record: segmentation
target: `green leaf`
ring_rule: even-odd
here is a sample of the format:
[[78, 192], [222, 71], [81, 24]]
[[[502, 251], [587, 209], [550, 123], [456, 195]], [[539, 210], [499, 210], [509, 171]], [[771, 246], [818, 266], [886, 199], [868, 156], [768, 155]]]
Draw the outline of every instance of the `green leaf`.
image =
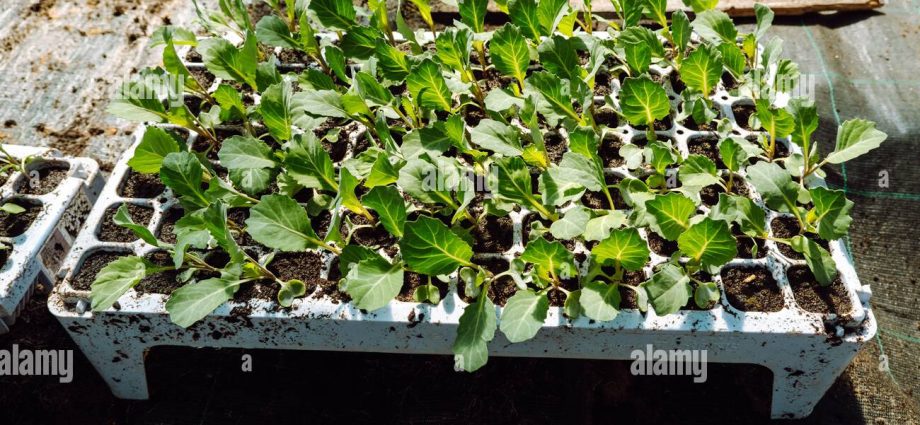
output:
[[533, 264], [539, 275], [548, 280], [555, 276], [564, 279], [566, 276], [571, 277], [576, 275], [575, 267], [573, 261], [575, 256], [569, 252], [561, 242], [555, 241], [550, 242], [541, 237], [528, 242], [524, 251], [519, 258], [523, 261]]
[[836, 264], [828, 251], [812, 240], [800, 235], [791, 238], [791, 245], [794, 250], [804, 255], [807, 265], [814, 275], [816, 279], [821, 285], [826, 286], [832, 284], [837, 275]]
[[340, 169], [339, 178], [339, 182], [338, 195], [342, 205], [354, 213], [364, 215], [368, 214], [365, 208], [356, 195], [355, 190], [360, 183], [360, 182], [351, 172], [347, 167]]
[[180, 146], [184, 145], [184, 141], [182, 141], [173, 133], [157, 127], [150, 126], [145, 128], [144, 134], [133, 155], [128, 164], [133, 170], [139, 173], [150, 174], [155, 174], [159, 172], [164, 159], [168, 154], [180, 151]]
[[592, 241], [599, 241], [608, 237], [614, 229], [621, 227], [626, 224], [627, 218], [626, 214], [622, 211], [611, 211], [604, 215], [590, 219], [585, 226], [584, 236], [585, 240]]
[[378, 214], [380, 222], [389, 233], [399, 238], [403, 236], [403, 228], [405, 224], [407, 215], [405, 201], [396, 188], [389, 186], [380, 186], [372, 189], [362, 197], [362, 201], [367, 207], [372, 209]]
[[623, 114], [632, 125], [651, 125], [654, 121], [662, 119], [670, 113], [670, 103], [666, 93], [662, 87], [647, 77], [643, 76], [638, 78], [627, 78], [620, 93], [620, 102]]
[[355, 24], [356, 11], [351, 0], [311, 0], [309, 4], [309, 10], [313, 11], [322, 25], [331, 29], [347, 31]]
[[719, 195], [719, 203], [711, 210], [710, 217], [717, 220], [724, 220], [730, 223], [738, 223], [741, 231], [747, 235], [754, 237], [761, 237], [766, 236], [765, 217], [765, 211], [752, 200], [744, 196], [728, 195], [723, 193]]
[[302, 135], [295, 137], [289, 145], [284, 164], [289, 174], [300, 184], [307, 188], [312, 188], [336, 192], [338, 187], [334, 170], [330, 156], [311, 132], [307, 132]]
[[400, 249], [408, 266], [414, 271], [430, 275], [447, 275], [462, 266], [471, 267], [472, 248], [439, 220], [425, 216], [421, 216], [415, 221], [410, 221], [405, 224], [404, 236], [400, 241]]
[[689, 18], [683, 10], [677, 10], [672, 14], [671, 33], [675, 46], [681, 53], [685, 52], [686, 48], [691, 36], [691, 31]]
[[862, 155], [880, 146], [887, 138], [887, 134], [875, 128], [875, 123], [861, 119], [852, 119], [844, 122], [838, 129], [835, 150], [827, 156], [826, 161], [833, 164], [839, 164], [845, 162]]
[[407, 78], [407, 87], [414, 98], [424, 107], [450, 112], [452, 108], [451, 92], [447, 85], [439, 67], [435, 62], [430, 59], [426, 59], [416, 66]]
[[411, 71], [411, 66], [407, 58], [406, 54], [393, 47], [387, 43], [378, 43], [375, 49], [375, 54], [378, 60], [378, 69], [381, 75], [385, 78], [394, 81], [402, 81], [408, 76]]
[[529, 91], [534, 91], [540, 101], [537, 106], [544, 115], [553, 114], [558, 118], [569, 118], [579, 121], [581, 118], [574, 108], [573, 101], [568, 82], [564, 82], [557, 75], [544, 71], [540, 71], [532, 74], [526, 81], [525, 94]]
[[582, 290], [579, 299], [580, 304], [586, 316], [594, 320], [601, 321], [608, 321], [612, 320], [617, 316], [621, 299], [617, 284], [606, 284], [602, 282], [593, 281], [586, 284]]
[[717, 267], [723, 265], [735, 257], [737, 253], [736, 240], [732, 235], [728, 225], [725, 221], [710, 218], [706, 217], [701, 221], [691, 226], [678, 237], [678, 244], [680, 251], [696, 261], [701, 262], [705, 266]]
[[290, 140], [292, 136], [293, 116], [293, 92], [290, 81], [269, 86], [262, 94], [258, 109], [263, 121], [269, 132], [277, 141], [282, 142]]
[[798, 195], [798, 185], [792, 181], [790, 174], [776, 163], [766, 162], [759, 162], [746, 168], [747, 178], [755, 188], [761, 195], [765, 203], [772, 209], [782, 212], [793, 212], [796, 207]]
[[489, 45], [492, 62], [496, 69], [504, 75], [514, 78], [523, 86], [530, 60], [529, 50], [526, 41], [517, 27], [513, 25], [506, 25], [494, 33]]
[[457, 3], [462, 22], [471, 28], [474, 32], [479, 33], [484, 32], [484, 24], [486, 12], [487, 12], [488, 0], [459, 0]]
[[235, 135], [223, 141], [218, 156], [221, 162], [221, 165], [229, 169], [272, 168], [277, 165], [272, 156], [272, 149], [260, 140], [248, 135]]
[[350, 80], [346, 71], [347, 62], [343, 51], [334, 45], [328, 45], [323, 48], [323, 56], [325, 56], [328, 67], [330, 68], [338, 79], [349, 84]]
[[724, 12], [717, 10], [707, 10], [697, 14], [695, 19], [691, 25], [694, 30], [707, 40], [717, 45], [723, 43], [735, 43], [738, 33], [730, 17]]
[[538, 16], [538, 6], [536, 0], [512, 0], [509, 4], [509, 11], [508, 15], [512, 23], [517, 26], [526, 37], [534, 41], [538, 41], [543, 34], [543, 29]]
[[694, 300], [697, 306], [701, 308], [708, 308], [713, 303], [718, 301], [720, 297], [720, 292], [718, 286], [713, 282], [705, 282], [697, 286], [694, 292]]
[[422, 154], [417, 157], [409, 160], [399, 172], [399, 177], [397, 184], [402, 190], [414, 198], [424, 203], [441, 204], [452, 206], [456, 205], [452, 195], [453, 189], [457, 187], [460, 177], [456, 167], [445, 158], [431, 159], [428, 154]]
[[292, 306], [294, 299], [305, 295], [307, 287], [303, 281], [296, 279], [292, 279], [287, 281], [282, 282], [277, 296], [278, 302], [281, 306], [287, 308]]
[[735, 43], [725, 43], [718, 46], [718, 50], [721, 55], [726, 71], [727, 69], [737, 81], [743, 77], [746, 64], [744, 55], [740, 48]]
[[371, 259], [375, 259], [384, 260], [382, 256], [374, 249], [359, 245], [347, 245], [342, 249], [342, 253], [338, 256], [339, 260], [339, 270], [342, 275], [347, 275], [352, 266], [364, 260]]
[[346, 277], [343, 290], [349, 294], [357, 307], [364, 310], [371, 311], [384, 307], [399, 294], [402, 287], [404, 272], [399, 264], [394, 265], [381, 258], [370, 258], [358, 262], [351, 268]]
[[[16, 204], [7, 202], [0, 205], [0, 211], [4, 212], [8, 214], [13, 215], [20, 214], [26, 211], [26, 209]], [[0, 250], [5, 250], [10, 248], [0, 243]]]
[[705, 11], [713, 9], [717, 6], [719, 0], [683, 0], [684, 5], [691, 7], [694, 13], [698, 14]]
[[647, 243], [641, 237], [637, 229], [633, 228], [627, 228], [611, 232], [610, 236], [591, 249], [591, 253], [595, 260], [600, 264], [607, 264], [618, 263], [627, 270], [632, 271], [641, 270], [648, 261], [650, 253]]
[[520, 290], [515, 293], [506, 303], [501, 316], [500, 328], [510, 342], [515, 343], [526, 341], [534, 337], [543, 325], [546, 318], [549, 306], [549, 301], [546, 294], [537, 294], [529, 290]]
[[208, 279], [181, 287], [172, 293], [166, 304], [166, 308], [173, 323], [184, 328], [187, 328], [205, 317], [226, 302], [232, 299], [242, 282], [237, 279], [220, 277]]
[[367, 178], [364, 183], [364, 187], [373, 188], [379, 186], [384, 186], [398, 181], [399, 175], [399, 170], [391, 164], [388, 154], [381, 151], [374, 162]]
[[756, 25], [754, 33], [756, 38], [759, 39], [763, 37], [772, 24], [774, 17], [774, 12], [767, 6], [761, 3], [755, 3], [754, 8], [756, 20]]
[[772, 108], [768, 100], [760, 99], [756, 102], [756, 116], [764, 130], [776, 138], [788, 137], [794, 128], [794, 121], [792, 116], [786, 110], [782, 109]]
[[160, 171], [160, 178], [166, 186], [173, 190], [175, 194], [179, 196], [181, 202], [192, 210], [209, 205], [210, 201], [205, 196], [201, 186], [204, 169], [199, 160], [194, 154], [187, 152], [176, 152], [168, 154], [164, 159]]
[[223, 39], [215, 37], [202, 40], [198, 48], [203, 58], [206, 68], [219, 78], [231, 80], [246, 84], [255, 90], [259, 89], [256, 79], [258, 60], [258, 47], [255, 34], [249, 32], [241, 49], [238, 49], [229, 42]]
[[494, 162], [495, 168], [495, 172], [489, 173], [489, 177], [488, 185], [494, 191], [493, 196], [509, 202], [521, 204], [529, 208], [539, 209], [543, 207], [532, 191], [530, 172], [528, 168], [521, 157], [507, 157], [498, 159]]
[[665, 195], [657, 195], [652, 199], [645, 203], [648, 212], [654, 217], [655, 221], [652, 226], [660, 235], [669, 240], [677, 240], [680, 235], [690, 227], [690, 217], [696, 210], [696, 206], [692, 200], [681, 194], [672, 192]]
[[391, 104], [394, 98], [392, 94], [378, 82], [374, 76], [364, 71], [360, 71], [355, 74], [354, 82], [356, 91], [359, 96], [377, 106], [383, 106]]
[[691, 53], [682, 63], [680, 67], [680, 77], [685, 84], [692, 89], [698, 91], [707, 96], [714, 90], [721, 78], [723, 63], [721, 56], [718, 52], [707, 45], [703, 44]]
[[573, 239], [580, 235], [585, 231], [588, 220], [592, 217], [589, 210], [582, 206], [578, 205], [567, 211], [563, 217], [551, 224], [550, 229], [553, 236], [558, 239]]
[[257, 24], [255, 29], [256, 37], [261, 43], [276, 47], [280, 47], [290, 49], [300, 49], [300, 43], [284, 21], [278, 17], [273, 15], [269, 15], [261, 18]]
[[523, 152], [520, 139], [520, 130], [504, 123], [489, 119], [484, 119], [475, 127], [470, 130], [470, 139], [472, 143], [501, 155], [510, 156], [520, 156]]
[[132, 219], [128, 209], [127, 204], [123, 203], [118, 209], [112, 220], [118, 225], [129, 229], [136, 235], [147, 243], [155, 246], [159, 246], [157, 239], [149, 229], [144, 225], [135, 224]]
[[545, 36], [549, 36], [554, 33], [557, 27], [567, 14], [570, 9], [568, 4], [568, 0], [539, 0], [537, 7], [537, 15], [542, 31], [541, 35]]
[[849, 213], [854, 204], [846, 198], [844, 190], [832, 190], [821, 187], [810, 188], [811, 199], [815, 206], [814, 211], [816, 217], [814, 220], [817, 226], [818, 234], [824, 239], [829, 241], [844, 237], [847, 233], [852, 220]]
[[384, 39], [384, 35], [381, 31], [374, 27], [364, 26], [354, 26], [345, 34], [340, 45], [343, 52], [348, 58], [355, 58], [363, 60], [368, 58], [375, 53], [377, 44], [381, 43]]
[[[556, 167], [550, 167], [540, 174], [538, 189], [542, 195], [543, 204], [547, 205], [560, 206], [568, 202], [580, 199], [586, 188], [576, 180], [580, 178], [585, 178], [585, 173], [570, 168]], [[572, 177], [577, 173], [577, 177]], [[589, 177], [589, 181], [594, 181]]]
[[751, 156], [744, 148], [742, 144], [735, 138], [728, 137], [730, 138], [723, 139], [718, 145], [721, 158], [727, 169], [733, 172], [738, 172]]
[[246, 221], [247, 231], [254, 240], [267, 247], [289, 252], [297, 252], [316, 248], [320, 245], [320, 241], [311, 226], [306, 210], [291, 198], [283, 195], [266, 195], [261, 198], [260, 203], [250, 208], [250, 216]]
[[480, 295], [475, 302], [466, 307], [459, 321], [456, 338], [452, 350], [454, 357], [456, 369], [471, 372], [475, 371], [485, 365], [488, 359], [488, 343], [493, 339], [497, 324], [495, 307], [491, 300], [486, 295]]
[[559, 77], [572, 81], [580, 79], [583, 71], [581, 67], [577, 53], [576, 39], [572, 38], [568, 38], [558, 35], [554, 35], [553, 37], [545, 39], [538, 47], [539, 58], [541, 63], [547, 71]]
[[98, 272], [91, 286], [92, 296], [91, 307], [93, 311], [103, 311], [109, 309], [123, 294], [136, 285], [145, 277], [167, 269], [156, 265], [141, 257], [129, 256], [116, 259], [108, 264]]
[[168, 117], [165, 106], [157, 96], [157, 91], [155, 85], [158, 77], [149, 75], [141, 75], [135, 80], [123, 84], [118, 95], [110, 103], [106, 108], [106, 112], [124, 119], [140, 122], [147, 122], [162, 123], [167, 121]]
[[668, 27], [667, 10], [667, 0], [644, 0], [646, 8], [649, 13], [647, 15], [655, 22], [663, 27]]
[[691, 296], [693, 290], [690, 284], [690, 278], [681, 267], [671, 264], [666, 264], [654, 274], [651, 280], [644, 285], [648, 295], [649, 301], [657, 315], [661, 316], [674, 313], [681, 309], [687, 303]]
[[443, 64], [461, 73], [470, 68], [470, 53], [473, 48], [473, 33], [468, 29], [464, 28], [460, 29], [452, 28], [440, 33], [436, 39], [436, 45], [437, 55]]
[[307, 114], [315, 116], [320, 116], [336, 118], [351, 118], [342, 102], [342, 95], [332, 90], [309, 90], [296, 93], [292, 98], [293, 114]]
[[721, 179], [718, 177], [716, 165], [712, 160], [705, 156], [697, 154], [690, 154], [679, 167], [679, 177], [681, 182], [684, 186], [700, 188], [720, 183]]

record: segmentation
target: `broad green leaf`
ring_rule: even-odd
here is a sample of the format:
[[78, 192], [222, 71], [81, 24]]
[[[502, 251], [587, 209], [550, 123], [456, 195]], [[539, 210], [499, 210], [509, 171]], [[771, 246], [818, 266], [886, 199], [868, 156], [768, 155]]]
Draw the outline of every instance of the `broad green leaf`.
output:
[[832, 284], [837, 275], [836, 264], [828, 251], [812, 240], [800, 235], [791, 238], [791, 245], [794, 250], [804, 255], [807, 265], [814, 275], [816, 279], [821, 285], [826, 286]]
[[[646, 43], [636, 43], [634, 44], [625, 44], [624, 47], [626, 62], [630, 69], [632, 74], [641, 74], [647, 72], [651, 63], [651, 51]], [[634, 27], [630, 29], [641, 28], [639, 27]]]
[[539, 0], [537, 7], [537, 17], [541, 27], [543, 36], [548, 36], [554, 33], [557, 27], [563, 19], [567, 16], [570, 9], [568, 4], [568, 0]]
[[572, 174], [578, 174], [578, 178], [584, 178], [584, 173], [567, 168], [557, 167], [550, 167], [540, 174], [538, 189], [542, 195], [543, 204], [547, 205], [560, 206], [568, 202], [579, 199], [585, 191], [585, 187], [577, 181], [577, 178], [572, 178]]
[[529, 290], [518, 290], [506, 303], [501, 316], [500, 328], [510, 342], [514, 343], [526, 341], [534, 337], [542, 326], [546, 318], [549, 306], [549, 301], [546, 294], [537, 294]]
[[257, 24], [255, 30], [256, 37], [261, 43], [272, 46], [290, 49], [300, 49], [300, 43], [296, 36], [291, 32], [289, 27], [283, 20], [276, 16], [272, 15], [268, 15], [261, 18]]
[[680, 251], [696, 261], [702, 262], [703, 265], [717, 267], [723, 265], [735, 257], [737, 253], [736, 240], [732, 235], [728, 225], [725, 221], [710, 218], [706, 217], [701, 221], [691, 226], [678, 237], [678, 244]]
[[671, 264], [666, 264], [654, 274], [651, 280], [644, 285], [648, 294], [649, 302], [654, 309], [656, 314], [660, 316], [671, 314], [676, 312], [686, 305], [692, 294], [693, 289], [690, 284], [690, 278], [681, 267]]
[[470, 53], [473, 48], [473, 34], [470, 30], [465, 28], [459, 29], [453, 28], [440, 33], [436, 40], [437, 56], [443, 64], [459, 72], [464, 72], [470, 68]]
[[529, 168], [520, 157], [506, 157], [495, 161], [495, 172], [489, 173], [489, 178], [488, 185], [493, 191], [493, 195], [502, 200], [509, 202], [522, 204], [528, 208], [538, 209], [545, 209], [537, 198], [532, 192], [532, 186]]
[[817, 129], [819, 123], [817, 113], [817, 109], [812, 102], [806, 101], [802, 99], [795, 99], [790, 102], [789, 106], [794, 122], [794, 128], [791, 135], [792, 141], [804, 150], [810, 151], [811, 136]]
[[849, 213], [854, 204], [846, 198], [844, 190], [832, 190], [821, 187], [810, 188], [811, 199], [814, 204], [815, 223], [817, 227], [818, 234], [824, 239], [829, 241], [844, 237], [847, 233], [852, 220]]
[[762, 237], [766, 235], [765, 216], [765, 211], [752, 200], [744, 196], [728, 195], [723, 193], [719, 195], [719, 201], [717, 205], [711, 209], [710, 217], [717, 220], [724, 220], [730, 223], [738, 223], [741, 231], [747, 235], [754, 237]]
[[405, 201], [396, 188], [389, 186], [380, 186], [372, 189], [362, 197], [362, 201], [367, 207], [372, 209], [378, 214], [380, 222], [389, 233], [397, 237], [402, 237], [407, 215]]
[[579, 290], [571, 291], [567, 296], [563, 308], [563, 314], [567, 317], [572, 320], [576, 319], [584, 314], [584, 310], [581, 305], [580, 298], [582, 291], [580, 288]]
[[92, 296], [91, 307], [93, 311], [103, 311], [109, 309], [123, 294], [136, 285], [145, 277], [167, 269], [156, 265], [141, 257], [129, 256], [116, 259], [101, 269], [97, 274], [91, 286]]
[[617, 284], [608, 284], [597, 281], [593, 281], [586, 284], [582, 290], [578, 300], [586, 316], [594, 320], [601, 321], [608, 321], [612, 320], [617, 316], [621, 299]]
[[378, 60], [378, 69], [381, 75], [385, 78], [394, 81], [402, 81], [408, 76], [411, 71], [411, 66], [407, 58], [406, 54], [393, 47], [387, 43], [378, 43], [375, 49], [375, 55]]
[[471, 267], [472, 248], [439, 220], [425, 216], [421, 216], [415, 221], [405, 222], [404, 235], [399, 244], [405, 262], [413, 271], [430, 275], [447, 275], [462, 266]]
[[577, 54], [576, 38], [566, 38], [559, 35], [554, 35], [553, 37], [545, 39], [538, 47], [539, 58], [541, 63], [545, 69], [554, 75], [572, 81], [580, 79], [583, 71], [580, 64]]
[[654, 217], [655, 221], [653, 226], [659, 234], [669, 240], [677, 240], [680, 235], [690, 227], [690, 217], [696, 210], [696, 206], [692, 200], [681, 194], [672, 192], [665, 195], [657, 195], [652, 199], [644, 203], [648, 212]]
[[659, 25], [663, 27], [668, 27], [667, 8], [667, 0], [644, 0], [645, 5], [648, 12], [648, 16]]
[[298, 92], [292, 96], [292, 100], [293, 114], [307, 114], [315, 116], [320, 116], [336, 118], [350, 118], [342, 102], [342, 95], [332, 90], [310, 90]]
[[390, 91], [381, 85], [374, 76], [364, 71], [356, 72], [354, 79], [355, 87], [358, 96], [364, 100], [369, 102], [376, 106], [383, 106], [391, 104], [394, 98]]
[[411, 196], [421, 202], [432, 204], [441, 204], [451, 206], [456, 206], [453, 196], [453, 190], [457, 187], [460, 177], [456, 167], [443, 158], [433, 160], [426, 154], [422, 154], [417, 157], [409, 160], [399, 172], [398, 187]]
[[488, 0], [459, 0], [457, 3], [462, 22], [471, 28], [474, 32], [479, 33], [484, 32], [484, 26], [485, 16], [487, 12]]
[[680, 76], [682, 81], [690, 88], [700, 92], [707, 96], [714, 90], [721, 78], [723, 63], [721, 56], [718, 52], [705, 44], [703, 44], [692, 52], [682, 63], [680, 67]]
[[591, 216], [590, 210], [582, 206], [578, 205], [566, 212], [562, 218], [552, 223], [550, 230], [553, 236], [558, 239], [573, 239], [585, 232], [587, 223]]
[[289, 280], [281, 283], [281, 287], [278, 292], [277, 298], [279, 305], [286, 308], [291, 307], [295, 298], [305, 296], [307, 287], [303, 281], [295, 279]]
[[538, 6], [536, 0], [511, 0], [509, 3], [509, 11], [508, 15], [512, 23], [517, 26], [526, 37], [531, 40], [537, 42], [543, 34], [543, 29], [538, 16]]
[[720, 297], [720, 292], [718, 286], [713, 282], [705, 282], [698, 285], [694, 292], [694, 300], [697, 306], [701, 308], [706, 308], [713, 303], [718, 301]]
[[755, 3], [754, 8], [756, 20], [756, 25], [754, 33], [756, 39], [760, 39], [765, 35], [767, 30], [771, 27], [774, 17], [774, 13], [767, 5], [760, 3]]
[[346, 83], [350, 83], [350, 79], [346, 72], [347, 62], [344, 52], [339, 48], [333, 45], [326, 45], [323, 49], [323, 55], [325, 58], [328, 66], [333, 72], [338, 79]]
[[229, 42], [223, 39], [215, 37], [202, 40], [198, 48], [203, 58], [206, 68], [218, 77], [231, 80], [246, 84], [255, 90], [259, 89], [256, 79], [258, 60], [258, 47], [255, 34], [249, 32], [242, 47], [238, 49]]
[[530, 62], [529, 50], [526, 41], [517, 27], [513, 25], [506, 25], [494, 33], [489, 45], [492, 62], [496, 69], [504, 75], [514, 78], [522, 85], [526, 76], [526, 72]]
[[767, 206], [775, 210], [782, 212], [792, 212], [796, 208], [798, 195], [798, 185], [792, 181], [790, 174], [776, 163], [766, 162], [759, 162], [746, 168], [747, 178], [762, 197]]
[[291, 198], [283, 195], [266, 195], [261, 198], [260, 203], [250, 208], [250, 216], [246, 221], [247, 231], [254, 240], [270, 248], [291, 252], [297, 252], [315, 248], [321, 243], [312, 228], [306, 210]]
[[886, 140], [887, 136], [884, 132], [877, 130], [873, 122], [861, 119], [852, 119], [844, 122], [838, 129], [835, 150], [827, 156], [826, 160], [828, 163], [837, 164], [845, 162], [864, 154], [878, 147]]
[[118, 225], [129, 229], [139, 238], [143, 240], [147, 243], [154, 246], [159, 246], [157, 239], [149, 229], [145, 225], [135, 224], [128, 210], [127, 204], [123, 203], [118, 209], [112, 220]]
[[412, 95], [423, 107], [451, 112], [452, 108], [451, 92], [447, 85], [439, 67], [433, 60], [426, 59], [414, 68], [406, 80], [408, 89]]
[[520, 130], [516, 128], [498, 121], [488, 119], [484, 119], [475, 127], [470, 129], [470, 139], [472, 143], [501, 155], [510, 156], [520, 156], [523, 152], [520, 139]]
[[364, 215], [368, 214], [367, 211], [356, 195], [355, 190], [360, 183], [360, 180], [352, 174], [350, 170], [346, 167], [340, 169], [339, 177], [338, 198], [343, 206], [354, 213]]
[[351, 0], [311, 0], [309, 3], [309, 9], [314, 12], [322, 25], [328, 28], [347, 31], [355, 24], [356, 10]]
[[697, 14], [691, 25], [694, 30], [707, 40], [717, 45], [723, 43], [735, 43], [738, 33], [730, 17], [724, 12], [717, 10], [707, 10]]
[[348, 58], [366, 59], [375, 53], [377, 44], [381, 43], [384, 39], [384, 35], [381, 31], [374, 27], [366, 26], [354, 26], [345, 34], [340, 45], [343, 52]]
[[399, 177], [399, 169], [392, 164], [391, 163], [389, 157], [385, 152], [381, 151], [374, 162], [367, 178], [364, 183], [365, 187], [371, 188], [388, 185], [397, 182]]
[[452, 348], [456, 369], [471, 372], [475, 371], [485, 365], [488, 359], [488, 343], [493, 339], [497, 325], [495, 307], [491, 300], [486, 295], [480, 295], [475, 302], [466, 307], [459, 320], [456, 339]]
[[399, 294], [403, 283], [404, 271], [399, 264], [394, 265], [381, 258], [369, 258], [356, 263], [350, 270], [347, 275], [342, 289], [349, 294], [357, 307], [364, 310], [371, 311], [384, 307]]
[[789, 136], [794, 129], [794, 123], [792, 115], [788, 113], [785, 109], [781, 109], [773, 108], [767, 100], [759, 99], [756, 103], [756, 114], [757, 118], [760, 122], [762, 128], [767, 132], [777, 138], [783, 138]]
[[285, 82], [270, 86], [263, 92], [258, 109], [262, 117], [262, 120], [271, 135], [279, 142], [283, 142], [291, 139], [293, 122], [293, 90], [290, 82]]
[[620, 93], [620, 102], [623, 114], [632, 125], [651, 125], [654, 121], [662, 119], [670, 113], [670, 103], [666, 93], [662, 87], [647, 77], [643, 76], [638, 78], [627, 78]]
[[618, 263], [627, 270], [634, 271], [642, 269], [649, 259], [650, 252], [647, 244], [641, 237], [637, 229], [633, 228], [627, 228], [611, 232], [610, 236], [591, 249], [591, 254], [599, 264], [609, 264]]
[[243, 102], [241, 93], [228, 84], [220, 84], [212, 95], [217, 102], [221, 109], [221, 119], [225, 121], [230, 121], [236, 119], [244, 119], [247, 115], [247, 109]]
[[371, 259], [385, 260], [375, 249], [359, 245], [347, 245], [342, 249], [342, 253], [338, 256], [339, 262], [339, 270], [342, 275], [347, 275], [352, 266], [364, 260]]
[[140, 122], [147, 122], [162, 123], [168, 120], [167, 110], [163, 103], [157, 96], [156, 84], [159, 80], [157, 76], [141, 75], [136, 79], [123, 84], [118, 95], [114, 97], [107, 107], [106, 112], [124, 119]]
[[440, 289], [436, 286], [431, 284], [425, 284], [415, 288], [413, 295], [413, 300], [417, 302], [424, 303], [426, 302], [435, 305], [439, 304], [441, 299]]
[[166, 304], [166, 308], [173, 323], [184, 328], [187, 328], [205, 317], [221, 305], [232, 299], [242, 282], [236, 279], [220, 277], [208, 279], [181, 287], [172, 293]]
[[672, 13], [671, 33], [675, 46], [681, 53], [685, 52], [686, 48], [691, 36], [691, 31], [689, 18], [683, 10], [679, 10]]
[[727, 169], [733, 172], [739, 172], [751, 155], [736, 138], [729, 137], [722, 140], [718, 145], [721, 158]]
[[626, 224], [627, 218], [626, 214], [622, 211], [616, 210], [604, 215], [590, 219], [586, 224], [584, 234], [584, 238], [589, 241], [599, 241], [608, 237], [614, 229], [621, 227]]
[[725, 69], [729, 71], [737, 81], [743, 77], [746, 64], [744, 55], [740, 48], [735, 43], [725, 43], [718, 46], [718, 50], [721, 56]]
[[712, 160], [705, 156], [697, 154], [690, 154], [679, 167], [679, 176], [681, 183], [685, 186], [699, 188], [720, 183], [721, 179], [718, 177], [716, 165]]
[[218, 156], [221, 162], [221, 165], [229, 169], [272, 168], [277, 165], [272, 156], [272, 149], [260, 140], [248, 135], [235, 135], [223, 141]]
[[[545, 115], [552, 114], [559, 118], [570, 118], [579, 122], [580, 116], [576, 113], [568, 82], [564, 82], [557, 75], [544, 71], [540, 71], [532, 74], [525, 82], [531, 90], [537, 95], [539, 100], [538, 105], [540, 112]], [[529, 91], [525, 86], [525, 92]]]
[[179, 196], [182, 204], [192, 210], [209, 205], [210, 201], [204, 194], [202, 187], [202, 178], [204, 169], [199, 160], [194, 154], [187, 152], [174, 152], [169, 154], [164, 158], [160, 172], [160, 178], [166, 186], [172, 189], [175, 194]]
[[168, 154], [180, 151], [180, 146], [184, 146], [184, 141], [182, 141], [173, 133], [157, 127], [150, 126], [145, 129], [144, 134], [133, 155], [128, 164], [133, 170], [139, 173], [150, 174], [155, 174], [159, 172], [164, 159]]
[[571, 277], [575, 275], [574, 256], [571, 252], [569, 252], [561, 242], [557, 241], [550, 242], [543, 238], [539, 237], [527, 243], [524, 251], [519, 258], [523, 261], [534, 265], [539, 275], [548, 280], [548, 279]]
[[717, 6], [719, 0], [683, 0], [683, 4], [692, 8], [693, 12], [698, 14], [705, 11], [713, 9]]
[[305, 187], [325, 190], [335, 192], [338, 186], [334, 170], [330, 156], [311, 132], [307, 132], [294, 138], [289, 145], [284, 164], [288, 172], [297, 182]]

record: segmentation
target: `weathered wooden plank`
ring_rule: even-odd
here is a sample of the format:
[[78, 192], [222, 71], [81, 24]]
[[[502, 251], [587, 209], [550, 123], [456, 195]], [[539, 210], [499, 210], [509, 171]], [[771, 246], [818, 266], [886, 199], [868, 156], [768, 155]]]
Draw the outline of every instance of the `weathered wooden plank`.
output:
[[165, 23], [188, 24], [194, 16], [191, 3], [185, 0], [83, 0], [71, 1], [49, 0], [4, 0], [0, 17], [0, 87], [5, 87], [0, 93], [0, 136], [4, 142], [54, 147], [70, 154], [84, 154], [100, 160], [104, 166], [113, 163], [130, 143], [133, 124], [110, 116], [105, 111], [107, 104], [122, 82], [139, 68], [160, 63], [160, 54], [146, 49], [149, 34]]

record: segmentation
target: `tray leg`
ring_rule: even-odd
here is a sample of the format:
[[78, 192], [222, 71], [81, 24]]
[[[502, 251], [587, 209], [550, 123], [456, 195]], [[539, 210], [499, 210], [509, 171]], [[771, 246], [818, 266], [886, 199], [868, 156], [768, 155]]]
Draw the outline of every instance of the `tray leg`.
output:
[[[842, 355], [838, 353], [827, 355], [833, 348], [827, 352], [806, 354], [804, 351], [795, 363], [785, 363], [768, 366], [774, 374], [771, 413], [772, 419], [793, 419], [802, 418], [810, 415], [817, 404], [856, 354], [854, 349], [850, 355]], [[845, 347], [834, 347], [838, 349], [848, 349]]]
[[149, 397], [144, 360], [147, 347], [123, 341], [116, 345], [101, 338], [94, 341], [89, 336], [70, 333], [74, 340], [100, 375], [108, 385], [115, 396], [122, 399], [145, 400]]

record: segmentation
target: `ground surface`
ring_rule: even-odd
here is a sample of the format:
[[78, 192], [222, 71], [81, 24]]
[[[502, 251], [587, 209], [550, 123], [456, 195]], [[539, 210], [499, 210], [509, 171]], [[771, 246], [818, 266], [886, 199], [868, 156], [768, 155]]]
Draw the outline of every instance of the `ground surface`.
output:
[[[128, 402], [116, 400], [78, 351], [75, 383], [62, 386], [50, 378], [0, 378], [0, 423], [226, 423], [332, 421], [432, 423], [449, 422], [552, 423], [696, 423], [716, 421], [755, 423], [765, 421], [769, 401], [770, 374], [754, 367], [711, 367], [709, 383], [700, 385], [681, 378], [632, 378], [623, 362], [494, 359], [475, 375], [453, 373], [449, 357], [253, 351], [253, 373], [241, 372], [241, 350], [154, 349], [148, 359], [152, 401]], [[878, 12], [779, 19], [772, 33], [786, 40], [785, 54], [798, 62], [818, 101], [822, 121], [818, 135], [826, 152], [832, 145], [837, 124], [853, 116], [875, 120], [891, 139], [881, 149], [831, 174], [831, 183], [846, 188], [856, 204], [850, 241], [860, 277], [874, 289], [873, 303], [881, 330], [874, 344], [868, 344], [804, 423], [918, 423], [920, 416], [920, 311], [920, 263], [912, 253], [920, 239], [920, 110], [917, 99], [920, 94], [920, 1], [893, 0]], [[193, 16], [190, 2], [94, 0], [64, 1], [4, 0], [0, 13], [0, 125], [3, 142], [52, 146], [69, 153], [91, 156], [110, 167], [131, 141], [131, 124], [105, 116], [106, 101], [123, 76], [159, 58], [144, 49], [145, 37], [164, 22], [185, 23]], [[12, 334], [0, 336], [0, 350], [15, 344], [30, 348], [75, 348], [37, 296]], [[888, 355], [891, 373], [879, 371], [879, 354]], [[879, 182], [887, 174], [888, 186]]]

